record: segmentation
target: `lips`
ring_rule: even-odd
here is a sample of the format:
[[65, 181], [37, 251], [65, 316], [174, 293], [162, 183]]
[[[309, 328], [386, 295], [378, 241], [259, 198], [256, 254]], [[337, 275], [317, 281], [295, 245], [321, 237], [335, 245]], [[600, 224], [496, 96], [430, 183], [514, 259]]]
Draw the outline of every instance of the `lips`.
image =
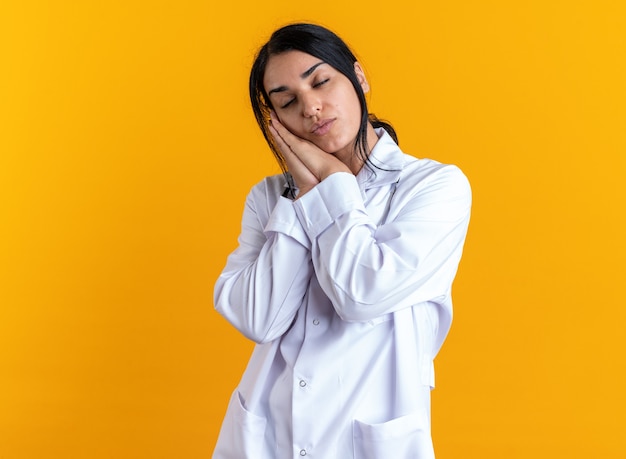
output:
[[322, 120], [314, 124], [311, 129], [311, 133], [315, 135], [320, 135], [318, 136], [324, 135], [329, 132], [332, 127], [334, 123], [335, 119], [325, 119], [327, 120]]

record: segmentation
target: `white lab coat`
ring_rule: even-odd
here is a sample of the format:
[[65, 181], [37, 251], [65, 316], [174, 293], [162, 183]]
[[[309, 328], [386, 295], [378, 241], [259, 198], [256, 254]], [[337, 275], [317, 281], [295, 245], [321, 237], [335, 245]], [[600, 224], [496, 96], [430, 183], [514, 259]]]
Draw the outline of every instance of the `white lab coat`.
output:
[[241, 381], [231, 398], [213, 457], [217, 459], [350, 458], [387, 459], [434, 458], [430, 430], [430, 390], [434, 385], [433, 360], [448, 332], [452, 317], [451, 285], [458, 266], [470, 216], [471, 192], [467, 179], [457, 167], [405, 155], [383, 129], [376, 130], [379, 138], [369, 158], [376, 167], [364, 167], [357, 176], [347, 173], [334, 173], [295, 202], [282, 196], [286, 185], [283, 175], [269, 177], [253, 187], [246, 201], [238, 247], [231, 255], [215, 287], [215, 308], [244, 335], [257, 343]]

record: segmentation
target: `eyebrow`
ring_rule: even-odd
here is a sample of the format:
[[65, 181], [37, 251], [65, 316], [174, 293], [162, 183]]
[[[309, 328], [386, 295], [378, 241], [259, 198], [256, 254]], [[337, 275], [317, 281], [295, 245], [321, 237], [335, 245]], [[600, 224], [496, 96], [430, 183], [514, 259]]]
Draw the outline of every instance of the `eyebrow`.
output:
[[[326, 63], [327, 62], [321, 61], [312, 66], [300, 75], [300, 79], [304, 79], [308, 77], [315, 71], [317, 67]], [[289, 89], [287, 88], [288, 87], [283, 85], [273, 89], [268, 92], [268, 96], [269, 96], [274, 93], [283, 92]]]

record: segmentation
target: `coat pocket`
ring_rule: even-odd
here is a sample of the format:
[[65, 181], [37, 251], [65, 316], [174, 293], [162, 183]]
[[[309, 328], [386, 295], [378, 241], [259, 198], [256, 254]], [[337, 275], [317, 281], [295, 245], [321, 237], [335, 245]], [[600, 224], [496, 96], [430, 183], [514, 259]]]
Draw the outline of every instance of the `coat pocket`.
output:
[[416, 413], [397, 418], [381, 424], [370, 424], [355, 420], [353, 433], [354, 441], [354, 459], [434, 459], [434, 454], [430, 430], [429, 414], [425, 413]]
[[265, 432], [267, 421], [264, 417], [252, 413], [246, 409], [244, 401], [239, 391], [235, 391], [230, 401], [227, 413], [222, 426], [216, 447], [213, 455], [213, 459], [237, 459], [252, 458], [256, 459], [269, 457], [266, 450]]

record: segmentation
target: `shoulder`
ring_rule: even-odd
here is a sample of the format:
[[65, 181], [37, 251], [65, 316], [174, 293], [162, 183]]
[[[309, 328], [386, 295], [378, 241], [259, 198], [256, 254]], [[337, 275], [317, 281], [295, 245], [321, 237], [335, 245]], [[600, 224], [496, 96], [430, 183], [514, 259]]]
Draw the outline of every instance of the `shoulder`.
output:
[[430, 159], [419, 159], [405, 154], [406, 161], [397, 186], [397, 192], [400, 199], [407, 203], [411, 202], [418, 206], [431, 206], [439, 212], [444, 213], [448, 211], [465, 214], [469, 212], [472, 200], [472, 192], [468, 178], [458, 166], [450, 164], [446, 164]]
[[405, 160], [405, 164], [402, 171], [402, 179], [407, 185], [418, 186], [424, 186], [433, 185], [437, 183], [444, 184], [455, 185], [469, 190], [470, 187], [468, 178], [458, 166], [451, 164], [445, 164], [435, 160], [426, 158], [420, 159], [403, 153]]

